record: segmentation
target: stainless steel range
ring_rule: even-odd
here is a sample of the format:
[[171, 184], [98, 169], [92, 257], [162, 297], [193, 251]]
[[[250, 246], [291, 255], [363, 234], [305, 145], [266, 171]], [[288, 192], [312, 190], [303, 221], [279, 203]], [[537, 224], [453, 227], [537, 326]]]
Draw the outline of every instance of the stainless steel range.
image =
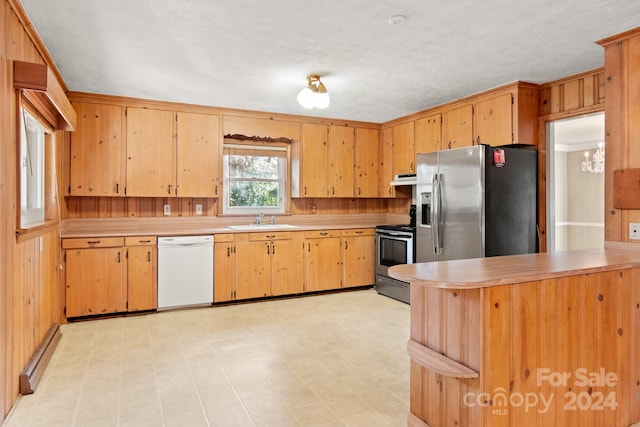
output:
[[406, 303], [410, 303], [410, 290], [409, 283], [392, 278], [388, 274], [388, 268], [395, 265], [413, 263], [415, 259], [415, 241], [416, 227], [413, 225], [381, 225], [376, 227], [376, 279], [375, 288], [378, 293], [388, 296]]

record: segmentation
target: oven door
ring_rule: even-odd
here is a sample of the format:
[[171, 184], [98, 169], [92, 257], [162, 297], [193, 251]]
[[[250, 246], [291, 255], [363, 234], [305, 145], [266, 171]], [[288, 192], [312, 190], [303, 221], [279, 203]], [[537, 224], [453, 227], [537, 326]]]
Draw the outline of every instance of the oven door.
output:
[[413, 257], [413, 236], [405, 233], [399, 233], [391, 231], [377, 230], [376, 235], [376, 274], [381, 275], [388, 276], [388, 268], [400, 264], [410, 264], [414, 262]]

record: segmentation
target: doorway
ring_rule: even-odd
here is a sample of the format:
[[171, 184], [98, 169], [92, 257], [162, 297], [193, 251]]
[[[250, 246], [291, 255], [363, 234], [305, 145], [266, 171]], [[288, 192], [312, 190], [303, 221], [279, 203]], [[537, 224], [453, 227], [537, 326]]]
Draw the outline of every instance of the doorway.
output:
[[551, 252], [597, 248], [603, 247], [604, 241], [604, 112], [547, 122], [547, 193], [548, 197], [547, 210], [548, 225], [547, 230], [547, 251]]

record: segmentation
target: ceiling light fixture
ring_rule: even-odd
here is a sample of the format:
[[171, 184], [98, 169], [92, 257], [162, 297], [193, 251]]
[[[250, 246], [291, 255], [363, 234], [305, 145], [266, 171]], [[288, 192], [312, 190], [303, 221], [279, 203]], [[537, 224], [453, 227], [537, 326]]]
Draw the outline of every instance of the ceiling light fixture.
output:
[[310, 109], [315, 107], [320, 109], [327, 108], [330, 102], [329, 95], [324, 84], [320, 81], [320, 77], [317, 75], [308, 75], [307, 80], [308, 84], [299, 93], [297, 97], [298, 102], [305, 108]]
[[582, 161], [581, 168], [582, 172], [599, 173], [604, 173], [604, 166], [605, 156], [604, 147], [603, 143], [599, 143], [597, 149], [590, 158], [590, 151], [585, 152], [585, 160]]

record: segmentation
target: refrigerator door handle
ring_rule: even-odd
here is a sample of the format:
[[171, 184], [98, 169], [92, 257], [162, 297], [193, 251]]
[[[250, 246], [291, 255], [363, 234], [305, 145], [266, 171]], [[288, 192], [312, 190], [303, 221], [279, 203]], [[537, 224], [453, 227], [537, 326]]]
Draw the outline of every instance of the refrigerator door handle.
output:
[[434, 254], [438, 255], [440, 253], [439, 248], [439, 211], [440, 207], [439, 188], [439, 184], [438, 173], [433, 174], [432, 183], [433, 200], [432, 203], [431, 216], [430, 220]]

